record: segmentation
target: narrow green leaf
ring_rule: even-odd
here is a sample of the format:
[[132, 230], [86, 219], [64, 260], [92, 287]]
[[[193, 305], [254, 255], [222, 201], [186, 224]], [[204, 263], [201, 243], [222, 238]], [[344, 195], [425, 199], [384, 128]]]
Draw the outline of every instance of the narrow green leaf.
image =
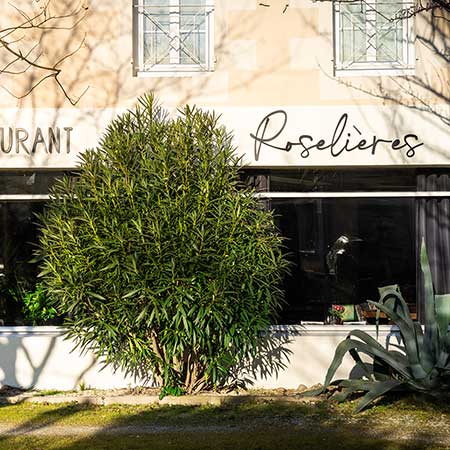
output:
[[389, 380], [377, 383], [372, 387], [372, 388], [360, 401], [357, 405], [355, 412], [359, 412], [361, 411], [376, 399], [390, 391], [398, 388], [402, 386], [403, 382], [396, 380]]

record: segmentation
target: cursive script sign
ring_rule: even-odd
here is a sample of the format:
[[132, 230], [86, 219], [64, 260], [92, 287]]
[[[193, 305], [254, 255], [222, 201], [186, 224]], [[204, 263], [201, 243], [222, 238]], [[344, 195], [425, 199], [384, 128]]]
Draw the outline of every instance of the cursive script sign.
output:
[[[265, 116], [258, 126], [255, 134], [251, 133], [251, 137], [254, 141], [254, 157], [258, 162], [262, 146], [288, 152], [294, 149], [298, 150], [301, 158], [308, 158], [313, 151], [328, 151], [332, 157], [338, 157], [344, 154], [355, 151], [368, 151], [371, 155], [375, 155], [378, 148], [383, 146], [395, 151], [403, 151], [407, 158], [411, 158], [415, 156], [417, 148], [423, 145], [416, 134], [406, 134], [400, 138], [387, 139], [376, 136], [365, 136], [355, 125], [349, 126], [348, 113], [342, 114], [337, 123], [330, 139], [314, 137], [308, 134], [302, 134], [293, 140], [282, 140], [282, 134], [286, 127], [288, 120], [287, 112], [281, 110], [276, 110]], [[268, 130], [271, 121], [276, 123], [275, 131]]]

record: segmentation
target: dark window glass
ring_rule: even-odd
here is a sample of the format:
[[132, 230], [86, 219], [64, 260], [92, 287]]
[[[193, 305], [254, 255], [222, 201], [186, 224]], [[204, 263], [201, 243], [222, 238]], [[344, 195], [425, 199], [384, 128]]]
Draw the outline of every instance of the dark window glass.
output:
[[[263, 200], [269, 208], [274, 209], [279, 228], [286, 238], [287, 251], [293, 264], [291, 275], [286, 278], [284, 285], [288, 305], [280, 318], [280, 323], [297, 323], [301, 321], [323, 321], [331, 304], [356, 304], [379, 299], [377, 288], [389, 284], [398, 284], [415, 318], [424, 321], [424, 304], [423, 281], [418, 257], [422, 240], [425, 239], [436, 294], [450, 293], [450, 197], [386, 197], [372, 198], [362, 195], [358, 197], [358, 192], [385, 192], [450, 191], [450, 168], [355, 168], [269, 169], [246, 169], [242, 178], [258, 189], [269, 193]], [[270, 198], [270, 192], [316, 193], [315, 197], [284, 199]], [[352, 197], [320, 198], [320, 192], [352, 192]]]
[[47, 171], [43, 172], [33, 171], [23, 171], [19, 172], [0, 172], [0, 195], [11, 194], [47, 194], [50, 188], [55, 182], [59, 178], [63, 176], [64, 172], [55, 171]]
[[[41, 213], [45, 205], [44, 201], [35, 201], [31, 198], [23, 201], [0, 201], [0, 325], [19, 325], [30, 324], [24, 317], [22, 308], [24, 295], [36, 289], [38, 267], [31, 261], [39, 232], [36, 222], [36, 214]], [[30, 171], [6, 171], [0, 172], [0, 195], [37, 195], [48, 194], [51, 187], [66, 172], [58, 171]], [[54, 322], [58, 323], [59, 319]]]
[[[263, 175], [266, 179], [264, 186], [266, 191], [277, 192], [365, 192], [384, 191], [413, 192], [418, 190], [417, 178], [422, 177], [430, 172], [430, 169], [403, 168], [399, 169], [391, 168], [384, 168], [375, 170], [355, 168], [343, 168], [337, 169], [324, 169], [266, 170], [264, 176], [261, 171], [247, 170], [245, 172], [248, 181], [261, 188], [261, 179]], [[433, 169], [432, 173], [438, 176], [448, 176], [449, 169]]]
[[22, 313], [22, 298], [25, 292], [35, 289], [37, 269], [35, 264], [29, 263], [32, 258], [33, 250], [38, 238], [38, 233], [35, 214], [43, 211], [44, 202], [25, 202], [0, 202], [0, 226], [1, 230], [0, 239], [0, 324], [9, 325], [20, 325], [24, 324]]
[[378, 300], [378, 287], [398, 283], [407, 302], [414, 308], [416, 275], [414, 199], [348, 198], [331, 199], [271, 199], [271, 206], [274, 211], [279, 229], [286, 238], [287, 251], [293, 264], [291, 274], [284, 280], [287, 305], [280, 319], [280, 323], [298, 323], [302, 320], [311, 321], [323, 321], [331, 304], [360, 304], [369, 299]]

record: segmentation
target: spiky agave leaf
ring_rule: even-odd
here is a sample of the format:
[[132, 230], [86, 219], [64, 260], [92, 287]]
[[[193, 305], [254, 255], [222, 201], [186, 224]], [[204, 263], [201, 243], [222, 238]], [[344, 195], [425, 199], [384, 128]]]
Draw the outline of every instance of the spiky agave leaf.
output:
[[333, 399], [339, 402], [343, 402], [352, 394], [360, 392], [365, 392], [365, 395], [360, 400], [355, 408], [355, 412], [359, 412], [361, 411], [378, 398], [391, 391], [404, 389], [404, 383], [400, 380], [392, 379], [381, 381], [374, 381], [362, 380], [356, 379], [358, 380], [343, 380], [338, 384], [343, 389], [332, 396]]
[[421, 269], [423, 273], [424, 281], [425, 303], [425, 323], [424, 346], [427, 352], [433, 360], [434, 365], [437, 361], [437, 355], [439, 351], [439, 336], [438, 325], [436, 321], [435, 305], [434, 292], [431, 271], [430, 267], [424, 239], [422, 239], [420, 257], [421, 265]]
[[441, 295], [434, 295], [435, 303], [435, 307], [436, 321], [438, 326], [439, 334], [440, 339], [444, 339], [449, 334], [450, 312], [450, 294], [445, 294]]
[[415, 324], [411, 318], [410, 312], [406, 302], [405, 302], [397, 285], [383, 287], [379, 289], [380, 295], [380, 303], [372, 302], [379, 310], [384, 312], [398, 327], [405, 348], [405, 352], [410, 362], [412, 370], [417, 378], [425, 378], [434, 365], [434, 359], [424, 347], [424, 341], [422, 327], [417, 323]]
[[405, 384], [399, 380], [392, 379], [390, 380], [382, 381], [375, 383], [372, 389], [367, 392], [357, 405], [355, 412], [360, 412], [375, 400], [390, 391], [395, 390], [402, 387]]
[[380, 287], [378, 289], [380, 299], [379, 302], [391, 308], [396, 313], [400, 316], [404, 318], [406, 322], [411, 326], [413, 322], [411, 318], [409, 308], [401, 293], [400, 287], [396, 284], [395, 285], [391, 285]]
[[345, 401], [351, 394], [363, 392], [368, 392], [372, 390], [378, 383], [377, 381], [373, 381], [362, 379], [350, 379], [346, 380], [342, 380], [337, 383], [331, 383], [338, 386], [341, 388], [341, 391], [336, 391], [332, 396], [333, 400], [340, 402]]
[[[351, 331], [348, 337], [338, 345], [332, 362], [328, 370], [324, 384], [324, 388], [330, 385], [332, 379], [338, 368], [341, 364], [346, 353], [353, 349], [358, 352], [372, 357], [376, 357], [390, 367], [398, 374], [405, 379], [411, 378], [411, 373], [408, 366], [408, 361], [406, 357], [399, 352], [386, 350], [383, 346], [365, 332], [358, 330]], [[362, 340], [351, 339], [352, 335]]]
[[436, 367], [443, 369], [450, 369], [450, 333], [449, 329], [450, 315], [450, 294], [445, 294], [443, 295], [435, 295], [435, 304], [436, 318], [438, 326], [439, 338], [439, 353], [437, 358]]
[[[380, 302], [371, 302], [378, 310], [384, 312], [398, 327], [404, 345], [395, 346], [395, 351], [382, 347], [380, 343], [365, 332], [358, 330], [351, 331], [346, 339], [338, 345], [332, 362], [327, 373], [323, 390], [330, 385], [338, 385], [343, 389], [333, 397], [342, 401], [354, 392], [366, 392], [355, 410], [360, 411], [377, 398], [393, 390], [404, 389], [432, 392], [442, 389], [450, 390], [450, 334], [448, 327], [450, 316], [450, 295], [434, 295], [431, 272], [424, 242], [422, 240], [421, 255], [421, 265], [424, 276], [426, 302], [425, 333], [420, 324], [411, 319], [408, 307], [397, 285], [387, 286], [379, 289]], [[367, 380], [343, 380], [331, 381], [347, 352], [364, 371]], [[375, 362], [372, 367], [360, 358], [360, 353], [371, 356]], [[435, 307], [437, 301], [440, 307]]]
[[425, 350], [421, 344], [422, 340], [418, 338], [416, 327], [410, 321], [406, 321], [403, 317], [395, 313], [393, 309], [381, 303], [372, 302], [378, 309], [383, 312], [398, 326], [405, 348], [405, 354], [408, 360], [412, 372], [415, 378], [425, 378], [433, 366], [430, 361]]
[[[340, 386], [342, 389], [341, 393], [333, 395], [333, 398], [339, 401], [345, 400], [350, 394], [358, 392], [367, 392], [356, 407], [356, 412], [359, 412], [375, 400], [389, 391], [410, 386], [417, 390], [424, 391], [426, 387], [417, 382], [410, 370], [407, 357], [403, 354], [399, 352], [385, 349], [380, 343], [366, 333], [360, 330], [352, 330], [346, 340], [339, 344], [336, 350], [334, 359], [330, 365], [324, 384], [324, 390], [331, 384]], [[369, 365], [361, 360], [359, 353], [364, 353], [378, 360], [380, 366], [391, 370], [390, 378], [386, 379], [388, 371], [378, 372], [374, 365], [372, 369], [372, 377], [366, 380], [362, 379], [352, 380], [338, 380], [332, 383], [331, 381], [337, 369], [341, 364], [343, 358], [348, 351], [352, 355], [357, 354], [356, 360], [365, 366], [366, 372], [369, 371]], [[351, 339], [352, 336], [360, 340]]]

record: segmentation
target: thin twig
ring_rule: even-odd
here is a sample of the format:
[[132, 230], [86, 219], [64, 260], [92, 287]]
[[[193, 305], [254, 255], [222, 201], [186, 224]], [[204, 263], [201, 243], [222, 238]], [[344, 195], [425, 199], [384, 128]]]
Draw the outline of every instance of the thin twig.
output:
[[[28, 95], [45, 81], [52, 78], [64, 96], [73, 106], [77, 103], [90, 87], [85, 88], [80, 96], [72, 98], [59, 78], [62, 70], [60, 66], [63, 62], [72, 57], [82, 48], [85, 42], [85, 35], [75, 50], [66, 53], [55, 62], [48, 64], [44, 64], [39, 60], [45, 52], [39, 51], [36, 56], [35, 51], [41, 45], [45, 33], [51, 31], [75, 29], [86, 16], [88, 8], [81, 2], [73, 9], [66, 13], [54, 14], [50, 9], [52, 0], [48, 0], [41, 8], [40, 12], [31, 15], [14, 5], [11, 5], [24, 20], [15, 25], [0, 29], [0, 50], [10, 55], [10, 60], [0, 69], [0, 73], [17, 76], [34, 69], [43, 73], [33, 85], [23, 93], [18, 95], [13, 93], [5, 87], [3, 88], [16, 98], [21, 99]], [[36, 30], [41, 32], [40, 37], [35, 39], [35, 44], [29, 49], [22, 49], [18, 44], [25, 46], [25, 34], [12, 40], [6, 39], [19, 31], [25, 33]], [[73, 19], [74, 23], [68, 24], [63, 22], [68, 19]], [[26, 64], [25, 68], [14, 67], [19, 64]]]

